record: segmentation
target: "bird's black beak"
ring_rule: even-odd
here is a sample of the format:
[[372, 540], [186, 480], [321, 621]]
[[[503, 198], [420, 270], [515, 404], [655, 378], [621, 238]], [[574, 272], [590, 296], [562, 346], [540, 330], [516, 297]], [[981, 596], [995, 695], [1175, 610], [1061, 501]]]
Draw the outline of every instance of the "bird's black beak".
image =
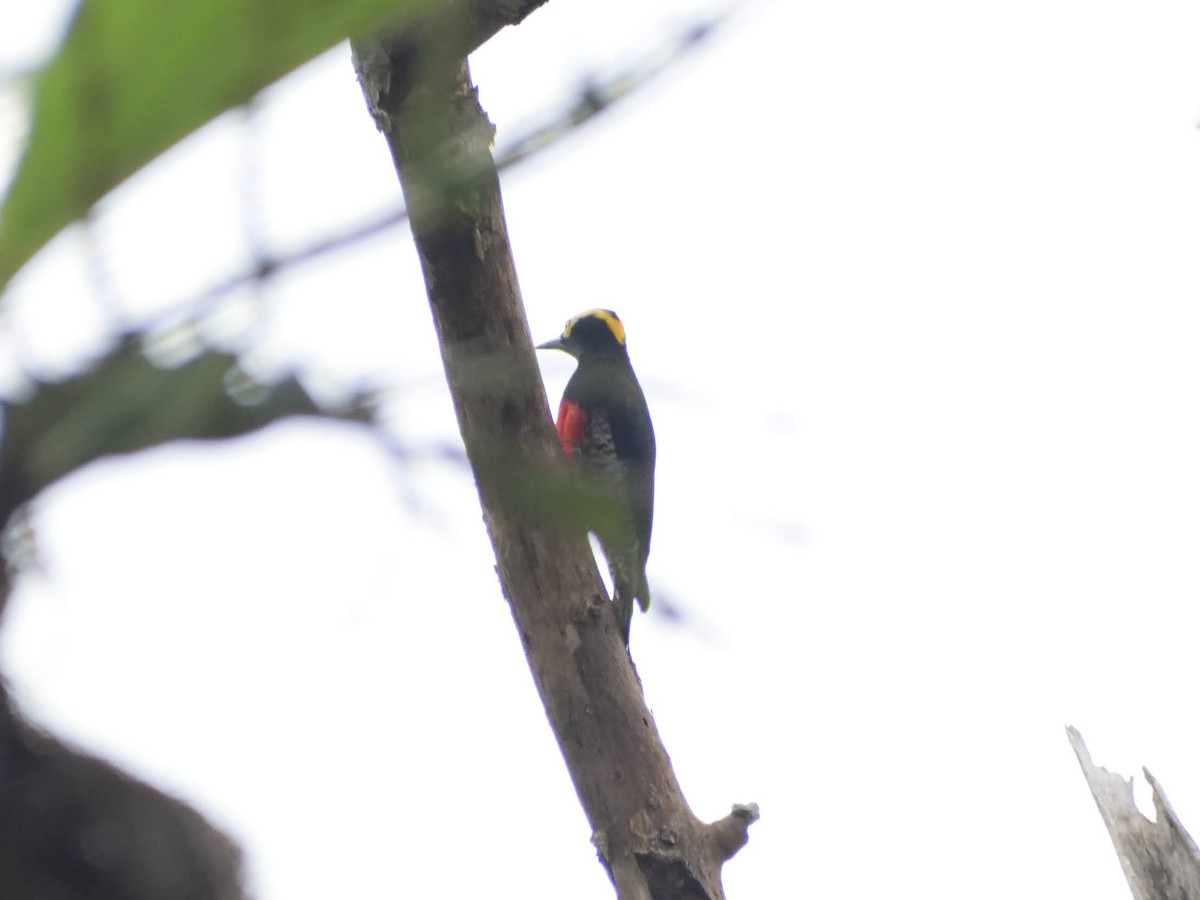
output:
[[561, 337], [540, 344], [534, 349], [543, 350], [559, 350], [565, 352], [569, 352], [565, 346]]

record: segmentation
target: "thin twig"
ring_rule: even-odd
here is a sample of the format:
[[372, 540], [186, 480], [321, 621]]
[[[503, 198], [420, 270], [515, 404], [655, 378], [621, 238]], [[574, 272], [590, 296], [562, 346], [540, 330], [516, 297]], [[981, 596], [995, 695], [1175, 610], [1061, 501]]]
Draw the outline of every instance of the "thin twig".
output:
[[[573, 103], [546, 123], [521, 136], [497, 154], [495, 165], [502, 172], [525, 161], [555, 144], [678, 63], [697, 48], [735, 13], [730, 9], [713, 18], [690, 27], [665, 46], [616, 76], [603, 80], [589, 78]], [[266, 281], [276, 274], [354, 245], [405, 223], [409, 216], [408, 209], [401, 207], [320, 238], [297, 250], [282, 254], [258, 253], [252, 266], [215, 284], [190, 300], [149, 320], [143, 328], [148, 331], [177, 326], [183, 321], [200, 319], [225, 297], [246, 286]]]

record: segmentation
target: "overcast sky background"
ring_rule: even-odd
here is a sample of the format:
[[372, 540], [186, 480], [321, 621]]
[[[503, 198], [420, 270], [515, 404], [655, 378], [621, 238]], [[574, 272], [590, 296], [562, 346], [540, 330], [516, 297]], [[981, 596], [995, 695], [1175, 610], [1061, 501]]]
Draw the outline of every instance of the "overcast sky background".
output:
[[[1079, 726], [1099, 763], [1129, 773], [1148, 765], [1186, 823], [1200, 830], [1200, 726], [1195, 716], [1200, 524], [1200, 130], [1200, 8], [1189, 2], [862, 3], [757, 3], [661, 81], [503, 180], [508, 223], [534, 338], [552, 338], [571, 314], [598, 305], [619, 311], [655, 418], [660, 454], [651, 583], [689, 615], [683, 626], [639, 614], [631, 644], [648, 699], [691, 805], [706, 820], [753, 799], [764, 815], [724, 874], [728, 896], [1128, 897], [1128, 890], [1062, 729]], [[491, 895], [499, 884], [528, 898], [612, 897], [511, 627], [468, 474], [430, 457], [399, 467], [366, 431], [348, 426], [290, 424], [222, 447], [174, 447], [94, 466], [48, 491], [35, 508], [42, 569], [23, 577], [0, 640], [4, 669], [27, 710], [48, 726], [198, 805], [248, 848], [252, 888], [262, 900]], [[399, 202], [399, 188], [342, 46], [266, 92], [257, 115], [229, 114], [172, 151], [105, 201], [90, 245], [78, 231], [63, 235], [14, 282], [4, 305], [0, 376], [23, 360], [60, 371], [99, 345], [115, 306], [132, 319], [189, 296], [247, 261], [252, 239], [285, 249]], [[399, 229], [243, 296], [257, 317], [254, 366], [299, 367], [330, 382], [391, 384], [388, 425], [414, 448], [458, 441], [409, 233]], [[575, 94], [589, 71], [616, 71], [702, 16], [695, 0], [556, 0], [473, 56], [472, 70], [501, 145]], [[0, 32], [0, 70], [27, 63], [52, 48], [66, 3], [14, 7]], [[0, 99], [1, 154], [11, 166], [21, 120], [10, 89]], [[566, 357], [541, 360], [554, 403], [572, 367]]]

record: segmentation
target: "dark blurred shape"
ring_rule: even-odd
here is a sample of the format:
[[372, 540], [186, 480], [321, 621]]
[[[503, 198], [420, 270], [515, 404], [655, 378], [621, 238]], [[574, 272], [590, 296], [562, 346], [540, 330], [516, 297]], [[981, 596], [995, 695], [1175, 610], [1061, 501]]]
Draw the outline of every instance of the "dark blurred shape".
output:
[[0, 683], [0, 896], [6, 900], [243, 900], [241, 871], [241, 852], [233, 842], [190, 807], [129, 776], [104, 761], [72, 749], [23, 719]]

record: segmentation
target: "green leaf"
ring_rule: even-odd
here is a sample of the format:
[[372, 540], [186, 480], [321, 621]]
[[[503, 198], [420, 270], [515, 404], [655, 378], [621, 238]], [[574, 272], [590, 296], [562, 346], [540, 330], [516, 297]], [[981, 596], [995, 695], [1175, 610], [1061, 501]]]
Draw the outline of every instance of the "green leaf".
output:
[[61, 48], [39, 76], [35, 88], [32, 126], [26, 151], [0, 211], [0, 291], [24, 263], [66, 225], [84, 215], [97, 200], [167, 148], [224, 111], [249, 100], [257, 91], [344, 39], [427, 6], [438, 0], [85, 0], [77, 8]]

